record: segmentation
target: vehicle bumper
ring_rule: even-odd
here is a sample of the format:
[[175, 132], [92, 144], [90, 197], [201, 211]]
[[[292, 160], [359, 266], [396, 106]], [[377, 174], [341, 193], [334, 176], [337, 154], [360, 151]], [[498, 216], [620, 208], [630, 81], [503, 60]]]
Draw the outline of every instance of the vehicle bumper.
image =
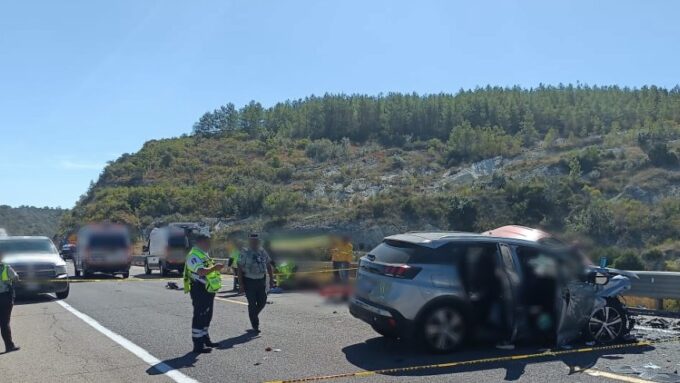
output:
[[352, 297], [350, 301], [349, 310], [352, 316], [382, 330], [396, 333], [404, 337], [409, 337], [413, 334], [414, 326], [413, 322], [405, 318], [396, 310], [371, 303], [356, 297]]
[[46, 294], [44, 293], [59, 293], [68, 290], [69, 286], [68, 276], [62, 275], [54, 279], [46, 280], [23, 280], [16, 284], [15, 289], [17, 295]]
[[115, 273], [116, 272], [129, 272], [131, 265], [131, 261], [124, 263], [115, 263], [83, 262], [83, 268], [89, 272]]
[[179, 271], [183, 271], [184, 269], [184, 262], [166, 262], [165, 265], [167, 269]]

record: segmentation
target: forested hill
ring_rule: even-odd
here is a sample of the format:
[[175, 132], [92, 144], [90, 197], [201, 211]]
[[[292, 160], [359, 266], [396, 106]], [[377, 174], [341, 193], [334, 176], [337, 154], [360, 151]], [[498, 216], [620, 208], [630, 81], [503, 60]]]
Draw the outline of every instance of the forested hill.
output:
[[200, 117], [189, 136], [147, 142], [137, 154], [125, 154], [108, 166], [97, 181], [62, 222], [63, 230], [87, 221], [107, 219], [126, 223], [142, 232], [151, 225], [172, 220], [207, 219], [224, 233], [247, 229], [273, 229], [306, 230], [334, 228], [352, 232], [368, 245], [395, 231], [436, 229], [483, 230], [510, 223], [539, 226], [573, 235], [585, 235], [597, 245], [625, 249], [657, 248], [669, 254], [675, 250], [680, 227], [680, 172], [677, 165], [680, 133], [680, 89], [562, 86], [531, 89], [491, 87], [453, 94], [423, 95], [410, 94], [364, 95], [329, 95], [279, 103], [267, 109], [254, 101], [239, 109], [230, 103]]
[[24, 206], [14, 208], [4, 205], [0, 205], [0, 228], [4, 228], [11, 235], [35, 235], [53, 237], [57, 232], [60, 220], [67, 210], [47, 207], [43, 208]]

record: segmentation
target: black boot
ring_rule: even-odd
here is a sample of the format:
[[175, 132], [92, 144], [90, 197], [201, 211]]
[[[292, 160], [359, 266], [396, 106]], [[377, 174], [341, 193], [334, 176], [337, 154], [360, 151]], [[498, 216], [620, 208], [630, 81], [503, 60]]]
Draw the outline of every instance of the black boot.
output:
[[206, 348], [204, 342], [203, 338], [198, 338], [194, 341], [194, 345], [193, 352], [196, 353], [209, 353], [213, 350], [209, 348]]
[[19, 351], [20, 349], [21, 348], [13, 344], [10, 346], [6, 347], [6, 353], [12, 352], [15, 351]]
[[216, 343], [212, 342], [209, 336], [210, 335], [207, 335], [203, 337], [203, 342], [206, 347], [214, 348], [219, 346], [219, 343]]

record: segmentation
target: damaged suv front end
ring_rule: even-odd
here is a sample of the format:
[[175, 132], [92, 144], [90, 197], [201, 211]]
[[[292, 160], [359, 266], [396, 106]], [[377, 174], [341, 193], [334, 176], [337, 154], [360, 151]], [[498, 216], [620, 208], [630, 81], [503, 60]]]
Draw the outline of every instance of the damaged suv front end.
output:
[[588, 339], [601, 343], [611, 343], [620, 340], [629, 334], [635, 323], [621, 299], [622, 294], [631, 288], [631, 280], [640, 278], [633, 272], [614, 269], [589, 267], [587, 272], [590, 282], [597, 286], [593, 310], [588, 317], [588, 321], [585, 331], [585, 335]]

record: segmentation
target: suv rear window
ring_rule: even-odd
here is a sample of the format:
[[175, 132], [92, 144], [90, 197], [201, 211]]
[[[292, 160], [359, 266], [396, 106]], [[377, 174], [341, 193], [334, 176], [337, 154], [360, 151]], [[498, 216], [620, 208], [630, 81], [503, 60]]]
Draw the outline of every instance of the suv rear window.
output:
[[170, 236], [168, 240], [168, 246], [172, 248], [183, 248], [187, 247], [187, 243], [186, 238], [184, 235], [173, 235], [175, 236]]
[[462, 260], [460, 256], [461, 252], [460, 247], [452, 244], [447, 244], [434, 249], [411, 243], [398, 241], [386, 240], [375, 248], [369, 254], [369, 259], [377, 262], [389, 264], [412, 264], [416, 263], [425, 264], [433, 264], [456, 263]]
[[[448, 243], [437, 248], [424, 247], [419, 245], [405, 242], [387, 240], [376, 247], [369, 254], [369, 259], [373, 261], [389, 264], [407, 264], [411, 263], [432, 264], [456, 264], [460, 266], [464, 263], [471, 262], [468, 258], [473, 257], [480, 251], [487, 254], [495, 254], [497, 244], [488, 242], [470, 243], [456, 242]], [[376, 259], [371, 259], [372, 255]]]
[[128, 242], [126, 237], [122, 235], [102, 234], [91, 235], [89, 242], [89, 246], [92, 248], [102, 248], [111, 249], [128, 248]]

